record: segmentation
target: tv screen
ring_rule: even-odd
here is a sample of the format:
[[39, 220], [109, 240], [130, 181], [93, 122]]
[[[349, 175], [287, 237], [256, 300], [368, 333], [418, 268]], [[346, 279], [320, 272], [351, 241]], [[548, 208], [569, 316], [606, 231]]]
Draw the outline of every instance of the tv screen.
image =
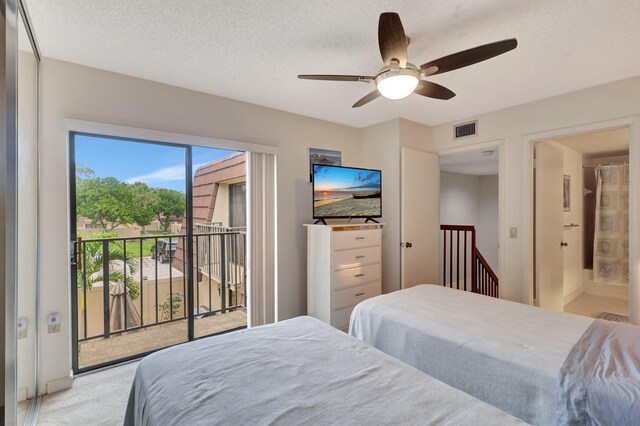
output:
[[381, 180], [381, 171], [377, 170], [313, 164], [313, 213], [314, 219], [331, 218], [374, 218], [382, 216]]

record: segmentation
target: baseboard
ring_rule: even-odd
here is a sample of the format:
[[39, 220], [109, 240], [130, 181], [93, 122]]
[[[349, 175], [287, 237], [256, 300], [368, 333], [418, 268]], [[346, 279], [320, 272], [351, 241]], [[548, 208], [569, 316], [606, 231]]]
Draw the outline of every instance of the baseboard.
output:
[[563, 300], [564, 304], [565, 305], [566, 305], [577, 298], [585, 292], [583, 287], [579, 287], [579, 288], [568, 294], [564, 296]]
[[48, 394], [68, 389], [72, 387], [73, 379], [72, 375], [67, 377], [60, 378], [48, 382], [46, 386], [47, 392]]
[[17, 401], [20, 402], [27, 400], [28, 390], [26, 387], [21, 387], [23, 388], [18, 388], [16, 392]]

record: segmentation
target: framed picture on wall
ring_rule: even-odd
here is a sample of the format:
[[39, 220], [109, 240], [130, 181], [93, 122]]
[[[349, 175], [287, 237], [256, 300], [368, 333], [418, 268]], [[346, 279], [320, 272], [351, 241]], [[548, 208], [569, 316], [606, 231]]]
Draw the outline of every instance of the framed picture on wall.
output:
[[571, 209], [571, 198], [570, 194], [571, 186], [571, 176], [569, 175], [564, 175], [563, 178], [563, 204], [564, 212], [569, 212]]
[[341, 166], [341, 151], [330, 150], [313, 148], [309, 148], [309, 182], [311, 182], [313, 177], [312, 175], [313, 171], [313, 164], [321, 164], [326, 165]]

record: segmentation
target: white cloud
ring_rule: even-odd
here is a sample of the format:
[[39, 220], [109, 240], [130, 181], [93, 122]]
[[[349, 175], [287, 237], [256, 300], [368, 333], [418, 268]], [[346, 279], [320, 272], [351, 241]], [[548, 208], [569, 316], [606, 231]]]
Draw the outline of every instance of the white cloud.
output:
[[[145, 183], [178, 181], [185, 180], [185, 164], [178, 164], [178, 165], [162, 168], [146, 174], [130, 178], [125, 181], [128, 183], [142, 182]], [[203, 165], [197, 165], [194, 168], [196, 169]]]

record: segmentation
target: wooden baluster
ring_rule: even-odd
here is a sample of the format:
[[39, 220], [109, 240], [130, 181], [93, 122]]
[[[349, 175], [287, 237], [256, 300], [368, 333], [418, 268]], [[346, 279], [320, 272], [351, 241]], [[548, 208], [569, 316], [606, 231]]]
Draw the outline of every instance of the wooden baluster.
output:
[[464, 278], [464, 291], [467, 291], [467, 231], [465, 231], [464, 234], [464, 266], [463, 270]]
[[449, 278], [449, 284], [452, 289], [452, 283], [453, 283], [452, 279], [453, 275], [452, 276], [453, 268], [453, 232], [454, 231], [450, 230], [450, 253], [449, 257], [450, 263], [449, 267], [450, 271]]
[[456, 266], [457, 288], [459, 291], [460, 285], [459, 275], [460, 269], [460, 231], [456, 229], [456, 241], [457, 239], [456, 246]]
[[443, 233], [444, 237], [443, 261], [442, 278], [442, 285], [446, 287], [446, 263], [447, 243], [447, 233], [446, 228]]

